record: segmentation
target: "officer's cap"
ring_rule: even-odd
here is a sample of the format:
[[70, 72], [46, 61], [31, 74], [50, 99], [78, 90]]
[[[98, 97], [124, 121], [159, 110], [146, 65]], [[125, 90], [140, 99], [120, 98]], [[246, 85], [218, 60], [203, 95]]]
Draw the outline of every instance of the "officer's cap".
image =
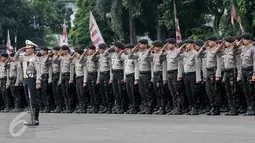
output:
[[189, 39], [185, 41], [185, 43], [190, 44], [194, 44], [194, 40], [190, 39]]
[[247, 40], [252, 40], [253, 39], [253, 35], [249, 33], [246, 33], [242, 35], [242, 39], [243, 38]]
[[220, 44], [224, 41], [222, 40], [218, 40], [217, 39], [216, 44]]
[[75, 48], [74, 51], [80, 54], [83, 54], [84, 50], [80, 48]]
[[121, 43], [115, 43], [115, 45], [114, 43], [115, 47], [122, 49], [125, 49], [125, 46]]
[[60, 46], [56, 46], [52, 48], [54, 49], [52, 50], [56, 50], [59, 51], [60, 50]]
[[138, 43], [143, 44], [148, 44], [148, 40], [146, 39], [142, 39], [138, 41], [140, 42]]
[[231, 43], [233, 43], [235, 40], [236, 39], [230, 36], [228, 36], [224, 38], [225, 41]]
[[88, 49], [95, 50], [96, 48], [94, 45], [90, 45], [86, 48]]
[[47, 47], [40, 47], [41, 50], [48, 51], [50, 49]]
[[206, 39], [209, 41], [217, 41], [218, 40], [216, 36], [211, 36]]
[[151, 44], [155, 47], [162, 47], [163, 46], [163, 42], [161, 40], [157, 40], [155, 41]]
[[135, 45], [130, 43], [131, 44], [127, 44], [126, 47], [127, 48], [131, 49], [135, 47]]
[[177, 44], [178, 47], [180, 47], [184, 44], [186, 43], [182, 41], [179, 41]]
[[6, 53], [1, 53], [1, 57], [3, 57], [8, 58], [8, 54]]
[[37, 45], [31, 41], [30, 40], [26, 40], [25, 42], [27, 50], [29, 48], [33, 48], [35, 49], [39, 46]]
[[99, 49], [106, 49], [107, 48], [107, 44], [106, 43], [102, 43], [98, 45]]
[[235, 39], [236, 40], [240, 41], [242, 38], [242, 36], [236, 36]]
[[168, 38], [170, 39], [166, 39], [165, 42], [166, 43], [172, 44], [176, 44], [176, 40], [173, 38]]
[[196, 40], [194, 41], [197, 46], [202, 47], [203, 46], [205, 42], [204, 41], [199, 39], [200, 40]]
[[64, 45], [60, 48], [63, 50], [69, 50], [69, 47], [66, 45]]

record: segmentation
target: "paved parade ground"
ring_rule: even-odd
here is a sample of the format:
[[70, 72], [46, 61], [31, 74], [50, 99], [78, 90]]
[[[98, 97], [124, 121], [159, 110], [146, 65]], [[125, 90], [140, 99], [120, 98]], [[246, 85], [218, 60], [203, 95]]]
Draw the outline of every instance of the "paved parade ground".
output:
[[[85, 114], [81, 115], [73, 114], [40, 114], [40, 126], [33, 128], [25, 128], [25, 132], [20, 136], [16, 134], [18, 130], [20, 130], [22, 126], [21, 124], [17, 125], [12, 134], [9, 132], [11, 122], [13, 121], [18, 114], [6, 113], [0, 113], [0, 143], [22, 143], [20, 142], [29, 143], [187, 143], [255, 143], [255, 117], [245, 117], [241, 116], [235, 117], [229, 117], [221, 116], [209, 117], [204, 115], [196, 116], [165, 116], [143, 115], [117, 115]], [[29, 113], [20, 119], [29, 120]], [[18, 136], [20, 137], [14, 137], [11, 135]]]

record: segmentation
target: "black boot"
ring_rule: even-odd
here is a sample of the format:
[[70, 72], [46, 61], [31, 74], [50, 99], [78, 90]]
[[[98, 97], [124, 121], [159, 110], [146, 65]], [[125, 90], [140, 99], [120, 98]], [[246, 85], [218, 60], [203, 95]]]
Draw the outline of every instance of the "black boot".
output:
[[94, 110], [93, 114], [94, 113], [97, 113], [95, 114], [99, 113], [99, 105], [95, 105]]
[[218, 107], [216, 106], [211, 114], [212, 116], [221, 115], [220, 111], [220, 107]]
[[224, 116], [237, 116], [239, 114], [237, 110], [238, 109], [233, 108], [235, 107], [230, 107], [230, 111], [224, 114]]
[[160, 113], [161, 109], [162, 108], [157, 108], [159, 109], [152, 113], [155, 115], [158, 115]]
[[81, 109], [81, 103], [78, 103], [74, 111], [74, 113], [79, 113]]
[[112, 107], [108, 107], [107, 110], [107, 114], [111, 114], [112, 112]]
[[141, 111], [137, 113], [139, 114], [146, 114], [147, 110], [147, 108], [145, 108]]
[[248, 109], [246, 113], [244, 113], [244, 116], [255, 116], [255, 110], [250, 106], [248, 106]]
[[194, 107], [193, 107], [190, 112], [185, 115], [199, 115], [198, 112], [198, 110]]
[[150, 107], [149, 107], [146, 112], [146, 114], [152, 114], [153, 113], [153, 109]]
[[39, 117], [39, 110], [37, 114], [35, 108], [33, 108], [31, 112], [32, 112], [32, 116], [31, 114], [32, 118], [31, 116], [31, 121], [28, 122], [23, 125], [27, 126], [38, 126], [39, 124], [38, 115]]
[[182, 115], [183, 114], [182, 111], [183, 108], [182, 107], [178, 107], [175, 112], [172, 113], [172, 115]]
[[104, 107], [104, 109], [98, 113], [103, 114], [107, 113], [108, 109], [107, 107]]
[[87, 113], [87, 108], [86, 104], [82, 103], [84, 104], [81, 104], [81, 107], [79, 113]]

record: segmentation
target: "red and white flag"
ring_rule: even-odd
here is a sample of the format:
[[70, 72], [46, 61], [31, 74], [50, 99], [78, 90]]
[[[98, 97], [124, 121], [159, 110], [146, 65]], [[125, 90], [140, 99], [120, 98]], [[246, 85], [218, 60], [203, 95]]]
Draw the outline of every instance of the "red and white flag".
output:
[[243, 34], [244, 33], [245, 33], [244, 29], [242, 25], [240, 17], [236, 14], [236, 12], [234, 4], [233, 3], [231, 10], [231, 21], [232, 25], [236, 24], [234, 22], [235, 19], [239, 24], [240, 28]]
[[98, 26], [91, 11], [90, 12], [90, 23], [89, 27], [90, 33], [90, 37], [93, 45], [97, 47], [99, 47], [97, 46], [101, 43], [105, 43], [105, 42]]
[[66, 26], [66, 21], [64, 18], [63, 32], [62, 38], [60, 43], [62, 43], [59, 45], [63, 46], [61, 45], [68, 45], [68, 38]]
[[176, 40], [177, 42], [182, 41], [182, 38], [179, 24], [179, 19], [178, 19], [176, 7], [175, 0], [173, 1], [174, 3], [174, 12], [175, 18], [176, 32]]
[[7, 36], [7, 40], [6, 49], [7, 47], [6, 52], [9, 54], [13, 53], [12, 52], [13, 46], [12, 48], [11, 43], [9, 31], [8, 29]]

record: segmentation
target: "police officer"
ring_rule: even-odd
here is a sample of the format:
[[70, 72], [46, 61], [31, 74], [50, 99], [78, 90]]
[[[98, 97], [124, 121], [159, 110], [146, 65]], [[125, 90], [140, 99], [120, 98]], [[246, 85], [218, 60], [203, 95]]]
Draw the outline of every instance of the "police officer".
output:
[[128, 114], [137, 114], [138, 110], [138, 104], [136, 99], [135, 96], [134, 86], [139, 84], [138, 83], [139, 78], [138, 71], [139, 70], [138, 67], [137, 60], [135, 59], [129, 59], [128, 56], [130, 55], [131, 51], [135, 46], [134, 44], [127, 44], [126, 46], [126, 50], [125, 50], [127, 55], [125, 60], [124, 71], [124, 81], [126, 84], [126, 88], [127, 94], [129, 98], [129, 110], [125, 113]]
[[84, 85], [88, 87], [89, 92], [90, 96], [90, 100], [91, 108], [89, 112], [90, 113], [98, 113], [99, 111], [99, 96], [97, 90], [97, 81], [99, 81], [98, 64], [98, 57], [99, 51], [96, 51], [96, 47], [92, 45], [91, 45], [87, 47], [87, 51], [83, 53], [80, 59], [84, 59], [86, 61], [87, 73], [87, 74]]
[[4, 110], [0, 111], [3, 112], [9, 112], [9, 109], [11, 105], [11, 100], [9, 96], [10, 96], [7, 91], [6, 82], [7, 84], [7, 65], [9, 61], [8, 54], [6, 53], [2, 53], [1, 55], [0, 70], [0, 79], [1, 93], [4, 100], [4, 104], [5, 106]]
[[104, 107], [104, 109], [99, 113], [108, 113], [108, 114], [112, 113], [112, 107], [113, 105], [112, 96], [110, 92], [111, 88], [109, 84], [110, 79], [112, 78], [112, 74], [111, 55], [109, 51], [112, 48], [107, 49], [107, 44], [103, 43], [102, 43], [98, 45], [99, 49], [99, 53], [100, 51], [99, 60], [99, 81], [97, 81], [98, 85], [100, 82], [100, 92], [102, 99]]
[[[31, 122], [25, 123], [25, 125], [30, 126], [35, 126], [39, 125], [39, 120], [40, 102], [40, 97], [36, 93], [36, 89], [39, 89], [41, 85], [40, 86], [41, 81], [40, 70], [40, 66], [39, 62], [36, 57], [34, 52], [38, 46], [32, 42], [28, 40], [26, 42], [26, 47], [24, 48], [19, 49], [16, 53], [13, 59], [15, 60], [13, 61], [18, 61], [22, 62], [23, 66], [24, 81], [24, 85], [25, 93], [27, 97], [31, 96], [30, 100], [32, 105], [30, 106], [32, 109], [31, 113], [32, 117], [32, 120], [30, 121]], [[20, 56], [20, 53], [25, 50], [26, 54], [24, 56]]]
[[52, 59], [49, 54], [48, 51], [49, 50], [48, 47], [41, 47], [40, 54], [41, 56], [39, 57], [41, 73], [41, 95], [44, 103], [45, 109], [41, 112], [44, 113], [50, 113], [50, 97], [48, 93], [47, 95], [48, 88], [49, 72], [52, 65]]
[[166, 104], [166, 99], [163, 87], [163, 81], [166, 81], [167, 68], [166, 63], [166, 57], [162, 51], [161, 49], [163, 45], [163, 42], [159, 40], [157, 40], [152, 43], [154, 52], [153, 55], [152, 73], [153, 85], [155, 94], [160, 100], [160, 110], [157, 111], [152, 114], [158, 114], [162, 115], [166, 114], [165, 108]]
[[13, 61], [13, 56], [14, 58], [15, 53], [11, 53], [10, 56], [10, 61], [8, 63], [8, 67], [7, 74], [8, 72], [7, 78], [7, 82], [6, 86], [9, 87], [10, 87], [12, 96], [13, 96], [14, 100], [14, 104], [15, 108], [10, 112], [18, 112], [22, 111], [22, 101], [21, 94], [20, 85], [23, 81], [19, 80], [21, 79], [20, 76], [22, 76], [22, 70], [21, 63]]
[[[208, 38], [208, 43], [207, 45], [202, 47], [198, 53], [198, 56], [206, 56], [206, 67], [207, 71], [206, 82], [206, 91], [212, 108], [211, 111], [206, 113], [206, 115], [220, 115], [220, 111], [221, 99], [220, 94], [216, 94], [216, 82], [220, 81], [221, 75], [221, 66], [222, 62], [219, 55], [216, 56], [216, 50], [217, 46], [216, 45], [217, 37], [213, 36]], [[208, 46], [208, 49], [205, 47]]]
[[72, 113], [74, 109], [73, 110], [72, 104], [73, 106], [73, 97], [69, 90], [70, 86], [73, 82], [74, 73], [74, 69], [72, 67], [71, 69], [72, 60], [71, 56], [69, 53], [69, 48], [67, 45], [63, 45], [61, 48], [61, 52], [59, 53], [57, 58], [56, 60], [60, 59], [60, 70], [61, 68], [60, 72], [59, 85], [61, 85], [62, 90], [62, 94], [64, 98], [65, 102], [65, 106], [66, 106], [65, 110], [62, 112], [67, 113]]
[[54, 48], [53, 46], [53, 52], [49, 54], [52, 58], [52, 83], [53, 95], [55, 102], [56, 106], [55, 110], [51, 111], [53, 113], [60, 113], [63, 109], [64, 101], [63, 103], [64, 99], [60, 91], [60, 87], [58, 83], [59, 83], [60, 71], [60, 60], [58, 60], [58, 55], [60, 51], [60, 47], [59, 46], [55, 46]]
[[185, 50], [184, 47], [185, 45], [184, 45], [179, 49], [177, 50], [180, 50], [184, 53], [180, 56], [183, 56], [184, 72], [184, 81], [186, 92], [186, 93], [188, 97], [189, 104], [191, 108], [191, 111], [186, 114], [189, 115], [198, 115], [198, 111], [200, 104], [200, 95], [195, 93], [194, 89], [197, 84], [200, 84], [201, 80], [201, 59], [200, 61], [197, 55], [197, 52], [194, 47], [195, 47], [194, 41], [192, 40], [188, 40], [184, 42], [186, 43], [186, 44], [186, 48]]
[[[237, 72], [237, 69], [239, 69], [237, 63], [239, 57], [237, 56], [235, 51], [233, 42], [236, 40], [232, 37], [227, 37], [224, 39], [225, 41], [223, 46], [219, 46], [219, 48], [223, 48], [225, 47], [227, 48], [223, 49], [224, 55], [223, 54], [224, 70], [224, 74], [223, 79], [222, 79], [225, 84], [225, 87], [228, 99], [228, 105], [230, 109], [230, 111], [224, 115], [227, 115], [225, 116], [238, 115], [239, 103], [238, 94], [237, 96], [236, 91], [237, 79], [241, 80], [241, 76], [240, 72]], [[237, 74], [238, 73], [240, 74]]]
[[177, 49], [176, 44], [176, 40], [172, 38], [170, 38], [166, 40], [167, 45], [166, 45], [168, 50], [167, 53], [167, 81], [169, 90], [172, 96], [173, 106], [173, 110], [167, 114], [170, 115], [175, 114], [173, 115], [178, 115], [182, 114], [184, 106], [184, 93], [183, 95], [184, 88], [182, 88], [182, 84], [183, 84], [182, 80], [182, 76], [183, 70], [181, 61], [180, 57], [177, 57], [177, 53], [179, 52]]
[[125, 110], [124, 107], [125, 103], [124, 92], [123, 94], [124, 82], [124, 63], [125, 59], [124, 52], [125, 46], [121, 43], [115, 43], [115, 51], [112, 55], [111, 61], [112, 63], [112, 79], [110, 79], [110, 83], [112, 83], [112, 86], [115, 99], [116, 107], [116, 113], [121, 114], [123, 114]]
[[[152, 83], [151, 82], [151, 73], [152, 57], [151, 52], [152, 48], [149, 49], [148, 42], [148, 40], [144, 39], [143, 39], [139, 41], [139, 46], [133, 49], [129, 57], [130, 58], [134, 59], [138, 59], [139, 75], [139, 88], [140, 94], [144, 103], [145, 108], [141, 111], [140, 110], [139, 114], [152, 114], [153, 112], [152, 104], [153, 102]], [[136, 54], [132, 54], [138, 49], [136, 48], [140, 48], [139, 52]]]
[[[200, 99], [201, 106], [201, 110], [198, 112], [203, 113], [205, 113], [209, 111], [210, 109], [210, 105], [208, 97], [206, 93], [205, 87], [205, 83], [204, 83], [206, 78], [205, 78], [207, 73], [206, 66], [206, 57], [197, 57], [200, 58], [201, 62], [201, 69], [202, 67], [201, 71], [202, 73], [201, 75], [202, 81], [200, 86], [196, 86], [195, 92], [197, 93], [195, 94], [201, 94], [201, 101]], [[208, 44], [206, 43], [202, 40], [196, 40], [194, 41], [195, 43], [195, 49], [197, 52], [204, 46]]]
[[254, 68], [255, 66], [255, 49], [253, 45], [252, 44], [252, 38], [253, 38], [252, 34], [248, 33], [247, 34], [243, 34], [242, 37], [243, 38], [237, 45], [237, 47], [240, 47], [241, 55], [242, 76], [243, 90], [245, 96], [246, 96], [248, 108], [246, 113], [243, 115], [252, 116], [250, 115], [255, 115], [255, 94], [254, 90], [255, 72]]
[[76, 48], [75, 51], [74, 55], [72, 57], [73, 62], [75, 65], [76, 84], [76, 92], [78, 99], [78, 109], [74, 111], [76, 112], [74, 113], [87, 113], [87, 101], [84, 100], [85, 95], [84, 94], [83, 82], [84, 78], [84, 68], [85, 62], [83, 57], [82, 61], [80, 58], [84, 51], [84, 50], [80, 48]]

